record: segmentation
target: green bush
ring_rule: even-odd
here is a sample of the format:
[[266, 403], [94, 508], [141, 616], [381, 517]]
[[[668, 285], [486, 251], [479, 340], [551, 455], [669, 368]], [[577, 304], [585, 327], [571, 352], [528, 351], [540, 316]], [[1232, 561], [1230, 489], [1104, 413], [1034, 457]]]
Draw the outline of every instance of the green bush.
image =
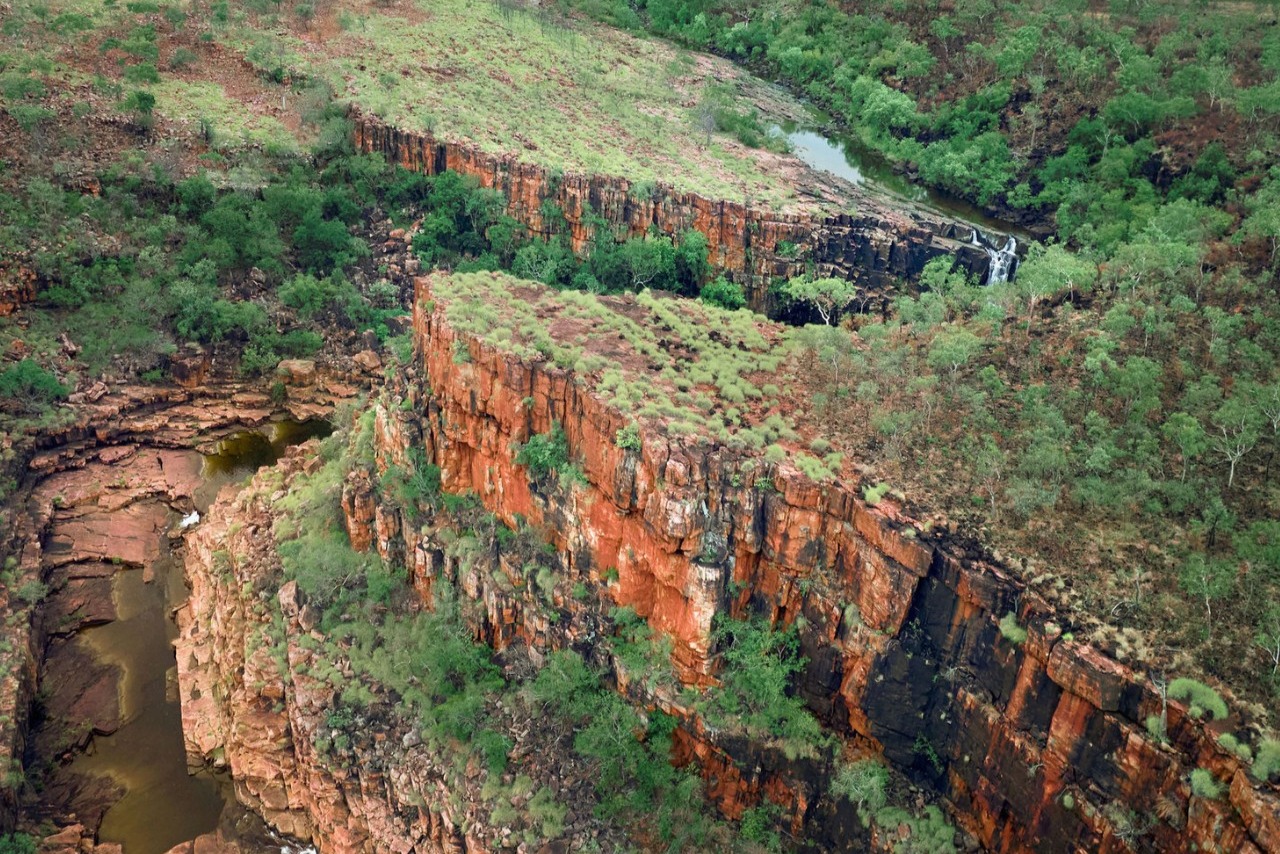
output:
[[715, 629], [714, 638], [722, 652], [723, 666], [720, 685], [710, 691], [700, 708], [711, 726], [744, 732], [750, 737], [767, 739], [776, 743], [790, 759], [819, 756], [829, 748], [830, 740], [799, 698], [792, 695], [792, 682], [805, 666], [805, 660], [799, 656], [799, 640], [794, 626], [782, 632], [772, 629], [763, 620], [747, 621], [725, 620]]
[[854, 804], [864, 825], [868, 824], [871, 816], [887, 804], [887, 789], [889, 781], [889, 772], [883, 763], [875, 759], [867, 759], [843, 765], [831, 782], [831, 792], [837, 796], [846, 798]]
[[633, 423], [617, 430], [615, 437], [615, 442], [618, 447], [624, 450], [639, 451], [642, 449], [642, 441], [639, 426]]
[[69, 394], [68, 388], [58, 381], [55, 376], [31, 359], [24, 359], [0, 372], [0, 397], [11, 401], [24, 411], [31, 412], [39, 411], [59, 400], [64, 400]]
[[1232, 733], [1223, 733], [1218, 738], [1219, 743], [1226, 749], [1232, 753], [1244, 762], [1248, 763], [1253, 761], [1253, 752], [1247, 744], [1240, 742]]
[[869, 506], [876, 506], [889, 491], [890, 487], [888, 483], [883, 482], [873, 486], [871, 485], [864, 485], [862, 490], [864, 499]]
[[720, 275], [701, 289], [700, 298], [703, 302], [728, 310], [736, 310], [746, 306], [746, 298], [743, 288], [736, 283], [730, 282]]
[[1274, 739], [1266, 739], [1259, 744], [1251, 771], [1258, 780], [1269, 780], [1274, 777], [1280, 777], [1280, 740]]
[[1223, 789], [1222, 784], [1215, 778], [1211, 772], [1203, 768], [1195, 768], [1190, 775], [1190, 783], [1193, 794], [1199, 797], [1211, 800], [1215, 800], [1221, 796]]
[[1174, 679], [1169, 685], [1168, 697], [1188, 702], [1190, 716], [1199, 720], [1207, 712], [1212, 720], [1222, 720], [1228, 716], [1229, 711], [1221, 696], [1212, 688], [1195, 680], [1187, 678]]
[[509, 738], [500, 733], [486, 729], [477, 733], [473, 741], [473, 746], [481, 756], [490, 774], [501, 774], [506, 770], [510, 751], [513, 745]]
[[24, 833], [0, 834], [0, 854], [36, 854], [39, 848], [36, 838]]
[[517, 447], [515, 458], [518, 465], [525, 466], [534, 480], [544, 482], [554, 476], [558, 476], [569, 466], [568, 440], [562, 426], [557, 421], [549, 433], [533, 435], [526, 443]]
[[1026, 630], [1018, 624], [1016, 613], [1010, 612], [1004, 615], [999, 622], [1000, 635], [1016, 646], [1023, 643], [1027, 640], [1028, 634]]

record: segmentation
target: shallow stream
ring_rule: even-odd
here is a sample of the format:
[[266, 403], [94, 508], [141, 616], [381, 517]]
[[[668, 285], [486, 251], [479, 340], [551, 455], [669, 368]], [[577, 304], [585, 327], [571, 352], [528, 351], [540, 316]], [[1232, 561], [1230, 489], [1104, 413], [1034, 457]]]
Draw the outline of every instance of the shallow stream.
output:
[[828, 130], [832, 125], [830, 118], [814, 108], [809, 107], [809, 120], [798, 122], [788, 120], [769, 129], [786, 140], [795, 156], [814, 169], [832, 174], [856, 185], [863, 186], [910, 202], [919, 207], [978, 228], [988, 235], [1012, 235], [1024, 244], [1033, 238], [1028, 231], [1015, 223], [990, 216], [974, 205], [943, 191], [915, 183], [899, 172], [881, 155], [868, 148], [852, 134], [833, 134]]

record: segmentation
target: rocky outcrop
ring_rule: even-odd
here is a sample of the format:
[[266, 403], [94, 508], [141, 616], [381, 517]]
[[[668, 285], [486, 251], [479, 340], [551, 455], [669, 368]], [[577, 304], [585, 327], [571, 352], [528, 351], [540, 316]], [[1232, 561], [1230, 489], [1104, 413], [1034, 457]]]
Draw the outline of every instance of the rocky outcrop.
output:
[[[345, 668], [341, 655], [319, 645], [318, 612], [293, 581], [284, 582], [272, 530], [282, 515], [275, 503], [321, 465], [312, 447], [291, 451], [274, 470], [237, 495], [224, 495], [198, 530], [188, 537], [187, 573], [192, 593], [179, 613], [178, 673], [187, 750], [195, 762], [209, 760], [231, 771], [239, 798], [281, 831], [314, 842], [324, 854], [372, 854], [389, 851], [455, 854], [485, 851], [577, 851], [593, 841], [604, 850], [617, 850], [622, 834], [601, 826], [591, 816], [593, 775], [583, 761], [559, 747], [552, 729], [515, 704], [500, 702], [486, 711], [486, 726], [499, 729], [512, 741], [511, 757], [537, 757], [519, 768], [554, 790], [569, 808], [560, 847], [537, 849], [523, 839], [512, 817], [492, 821], [493, 796], [484, 794], [485, 774], [470, 759], [460, 774], [457, 755], [425, 743], [417, 720], [373, 702], [342, 735], [331, 717], [338, 703], [334, 686], [315, 676], [323, 662]], [[439, 532], [422, 530], [411, 541], [431, 560], [433, 577], [448, 577], [472, 597], [485, 588], [493, 572], [519, 573], [517, 565], [500, 568], [484, 558], [464, 561], [447, 556]], [[552, 632], [549, 619], [530, 608], [526, 616], [531, 632]], [[470, 621], [478, 629], [493, 611], [480, 595]], [[585, 637], [581, 625], [554, 628], [557, 643], [570, 636]], [[532, 666], [513, 652], [505, 658], [508, 669]], [[528, 801], [529, 792], [510, 797], [516, 807]]]
[[[306, 384], [291, 387], [282, 406], [253, 384], [221, 382], [193, 390], [168, 386], [112, 386], [71, 406], [63, 425], [29, 436], [0, 435], [0, 479], [13, 478], [15, 497], [0, 509], [0, 560], [5, 568], [0, 590], [0, 612], [5, 618], [0, 634], [0, 767], [21, 779], [24, 758], [56, 759], [119, 726], [118, 667], [99, 661], [70, 640], [79, 629], [116, 620], [111, 584], [119, 569], [153, 564], [172, 509], [188, 512], [201, 498], [200, 456], [194, 450], [233, 431], [257, 427], [290, 415], [300, 420], [329, 415], [336, 402], [357, 395], [359, 378], [313, 368]], [[50, 785], [33, 807], [44, 818], [63, 824], [74, 812], [91, 840], [103, 811], [121, 796], [118, 786], [87, 782]], [[0, 833], [10, 830], [19, 816], [21, 785], [0, 785]], [[41, 681], [46, 685], [43, 720], [61, 720], [68, 724], [33, 734], [29, 727], [33, 699]]]
[[[344, 486], [342, 500], [351, 541], [403, 562], [424, 598], [440, 575], [451, 576], [474, 604], [473, 630], [496, 649], [598, 649], [611, 605], [629, 605], [674, 642], [673, 669], [684, 684], [705, 685], [715, 680], [714, 616], [761, 613], [777, 624], [798, 625], [807, 664], [799, 692], [851, 756], [877, 752], [948, 809], [985, 850], [1059, 852], [1197, 850], [1280, 851], [1280, 791], [1251, 778], [1240, 760], [1217, 744], [1215, 728], [1249, 732], [1238, 719], [1210, 727], [1171, 700], [1164, 743], [1150, 737], [1145, 721], [1163, 710], [1160, 695], [1145, 676], [1072, 639], [1069, 624], [977, 545], [958, 541], [887, 499], [871, 507], [849, 484], [816, 485], [788, 464], [749, 466], [740, 454], [643, 427], [640, 450], [618, 448], [615, 433], [630, 422], [562, 368], [525, 361], [454, 332], [423, 278], [413, 325], [420, 360], [391, 385], [375, 413], [377, 466], [403, 466], [418, 452], [440, 467], [447, 492], [471, 492], [511, 528], [527, 527], [550, 537], [560, 558], [555, 591], [543, 597], [521, 583], [519, 562], [463, 570], [436, 538], [379, 495], [375, 479], [357, 471]], [[483, 824], [443, 841], [432, 829], [437, 811], [413, 808], [415, 791], [431, 805], [442, 779], [424, 770], [422, 754], [376, 750], [341, 768], [326, 768], [304, 746], [330, 697], [299, 675], [304, 643], [290, 643], [284, 666], [244, 639], [255, 622], [234, 591], [279, 569], [273, 552], [252, 556], [270, 515], [243, 496], [219, 529], [202, 530], [190, 569], [194, 586], [217, 575], [218, 548], [231, 555], [229, 583], [204, 582], [186, 618], [180, 661], [190, 749], [201, 756], [224, 753], [248, 800], [283, 827], [311, 831], [323, 851], [454, 850], [485, 841]], [[621, 691], [681, 717], [675, 758], [698, 763], [712, 798], [729, 817], [765, 799], [781, 806], [794, 834], [818, 851], [890, 849], [907, 828], [864, 830], [848, 803], [828, 795], [831, 766], [815, 760], [790, 760], [774, 747], [708, 728], [670, 692], [644, 688], [614, 664]], [[514, 459], [514, 445], [561, 423], [587, 483], [571, 488], [534, 483]], [[280, 593], [286, 637], [303, 637], [313, 624], [288, 586]], [[1188, 778], [1200, 767], [1227, 785], [1217, 800], [1193, 793]], [[437, 819], [455, 830], [474, 817], [454, 807]]]
[[[302, 641], [311, 632], [295, 582], [280, 588], [277, 599], [286, 622], [274, 643], [265, 642], [263, 608], [241, 590], [270, 589], [279, 581], [280, 568], [269, 526], [274, 518], [268, 501], [251, 489], [232, 499], [228, 496], [189, 538], [187, 572], [192, 594], [178, 614], [177, 656], [184, 732], [190, 756], [209, 759], [231, 771], [239, 799], [281, 831], [298, 838], [318, 840], [325, 852], [483, 850], [461, 830], [462, 816], [416, 808], [427, 803], [448, 803], [448, 792], [439, 792], [441, 777], [427, 749], [393, 738], [381, 727], [379, 744], [351, 763], [334, 763], [314, 746], [336, 701], [331, 687], [304, 674], [315, 653]], [[291, 453], [280, 465], [286, 485], [303, 467], [304, 457]]]
[[28, 267], [18, 264], [0, 263], [0, 317], [8, 316], [25, 304], [34, 300], [35, 296], [36, 273]]
[[[451, 491], [473, 490], [489, 510], [513, 524], [518, 516], [549, 531], [577, 576], [587, 576], [674, 640], [676, 669], [687, 683], [704, 683], [714, 674], [710, 627], [716, 612], [762, 611], [781, 624], [803, 619], [802, 644], [809, 663], [801, 691], [817, 714], [852, 743], [869, 745], [948, 799], [959, 818], [990, 851], [1106, 851], [1145, 846], [1174, 851], [1194, 841], [1204, 850], [1279, 851], [1280, 792], [1251, 780], [1240, 762], [1216, 743], [1215, 733], [1174, 701], [1169, 704], [1167, 745], [1148, 738], [1144, 721], [1161, 712], [1161, 699], [1146, 677], [1069, 638], [1066, 625], [1015, 576], [973, 546], [954, 542], [888, 502], [869, 507], [848, 485], [817, 486], [789, 466], [747, 471], [735, 453], [645, 431], [641, 452], [619, 449], [613, 436], [629, 422], [566, 372], [546, 363], [528, 364], [473, 340], [457, 340], [423, 278], [414, 323], [423, 377], [404, 391], [422, 432], [389, 429], [382, 434], [392, 455], [419, 440]], [[565, 497], [540, 490], [513, 461], [511, 446], [557, 421], [562, 424], [590, 485]], [[1217, 801], [1192, 794], [1188, 778], [1200, 766], [1231, 786], [1229, 796]], [[822, 793], [808, 779], [792, 789], [792, 806], [817, 803]], [[1024, 643], [1007, 640], [997, 623], [1009, 613], [1029, 632]]]
[[[893, 294], [903, 281], [913, 280], [930, 259], [949, 253], [977, 276], [985, 275], [989, 261], [984, 250], [969, 244], [970, 227], [867, 192], [827, 175], [823, 180], [838, 185], [848, 201], [841, 212], [778, 213], [734, 201], [710, 199], [662, 185], [647, 196], [635, 195], [631, 181], [617, 177], [574, 174], [552, 175], [547, 169], [520, 160], [518, 155], [494, 155], [472, 144], [440, 140], [430, 133], [399, 130], [367, 115], [355, 117], [355, 144], [360, 151], [381, 153], [404, 167], [429, 174], [450, 170], [477, 178], [482, 186], [499, 190], [508, 200], [507, 212], [535, 234], [548, 238], [566, 225], [573, 250], [584, 253], [595, 235], [585, 216], [590, 212], [604, 218], [620, 234], [639, 237], [654, 228], [668, 235], [694, 229], [707, 236], [710, 263], [742, 283], [754, 310], [770, 310], [769, 283], [811, 269], [853, 280], [865, 289], [873, 305]], [[546, 222], [544, 202], [551, 202], [563, 212], [565, 224]]]

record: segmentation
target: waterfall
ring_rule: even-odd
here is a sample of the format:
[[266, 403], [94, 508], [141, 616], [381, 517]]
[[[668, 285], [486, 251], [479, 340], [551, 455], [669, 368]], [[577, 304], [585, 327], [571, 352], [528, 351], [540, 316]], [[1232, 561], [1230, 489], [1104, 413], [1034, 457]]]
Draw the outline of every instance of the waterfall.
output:
[[984, 284], [994, 284], [1012, 281], [1015, 275], [1018, 259], [1016, 252], [1017, 246], [1017, 241], [1012, 235], [1008, 236], [1003, 248], [998, 248], [989, 240], [978, 229], [974, 228], [971, 243], [983, 249], [989, 257], [990, 261], [988, 272]]

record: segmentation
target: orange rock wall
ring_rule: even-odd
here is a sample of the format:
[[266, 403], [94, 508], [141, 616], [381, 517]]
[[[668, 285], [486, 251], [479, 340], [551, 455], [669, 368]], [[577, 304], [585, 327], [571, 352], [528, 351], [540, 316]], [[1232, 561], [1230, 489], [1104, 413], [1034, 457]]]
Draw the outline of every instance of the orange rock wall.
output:
[[[272, 521], [270, 501], [253, 487], [215, 506], [200, 527], [187, 538], [187, 575], [192, 593], [177, 615], [180, 633], [176, 643], [184, 734], [189, 755], [196, 761], [210, 761], [232, 772], [238, 799], [283, 833], [316, 843], [325, 854], [372, 854], [390, 851], [459, 854], [491, 850], [462, 829], [476, 820], [466, 805], [456, 808], [428, 749], [419, 742], [406, 743], [383, 722], [369, 724], [360, 756], [330, 755], [312, 745], [328, 733], [327, 718], [337, 699], [328, 684], [307, 675], [317, 653], [304, 642], [313, 625], [294, 582], [285, 583], [276, 596], [286, 624], [275, 629], [255, 591], [274, 589], [281, 571], [269, 527]], [[279, 464], [287, 481], [304, 467], [305, 456], [292, 452]], [[267, 634], [278, 630], [284, 635], [273, 639]]]
[[[912, 280], [932, 257], [954, 253], [965, 267], [982, 276], [989, 262], [984, 252], [968, 245], [968, 227], [920, 210], [891, 207], [886, 201], [865, 194], [857, 196], [850, 212], [831, 216], [777, 213], [726, 200], [715, 200], [661, 186], [648, 198], [633, 198], [631, 182], [621, 178], [569, 174], [553, 177], [545, 168], [519, 161], [515, 156], [489, 154], [472, 145], [440, 141], [430, 134], [399, 130], [370, 117], [356, 115], [355, 144], [359, 151], [380, 153], [408, 169], [433, 174], [449, 170], [476, 177], [482, 186], [499, 190], [508, 198], [508, 213], [538, 235], [549, 238], [560, 225], [546, 222], [541, 211], [544, 200], [556, 203], [563, 211], [574, 251], [585, 253], [594, 235], [584, 216], [590, 210], [603, 217], [617, 232], [638, 237], [653, 228], [670, 235], [694, 228], [707, 236], [710, 263], [743, 284], [753, 309], [769, 309], [768, 286], [773, 279], [794, 276], [811, 264], [825, 275], [839, 275], [853, 280], [881, 297], [891, 294], [903, 280]], [[784, 256], [777, 251], [783, 242], [795, 245], [800, 251]]]
[[[1002, 568], [941, 537], [930, 538], [902, 511], [886, 503], [871, 508], [847, 486], [817, 486], [789, 466], [748, 471], [738, 455], [645, 430], [640, 453], [618, 449], [614, 433], [628, 422], [562, 369], [521, 361], [472, 339], [460, 340], [470, 359], [455, 360], [456, 335], [431, 301], [430, 279], [419, 279], [415, 325], [421, 376], [401, 389], [411, 412], [383, 415], [377, 443], [388, 460], [421, 442], [450, 492], [473, 490], [488, 509], [513, 526], [521, 518], [552, 533], [572, 578], [585, 578], [617, 604], [631, 606], [675, 641], [674, 663], [685, 682], [705, 683], [712, 678], [711, 621], [718, 612], [762, 611], [781, 624], [804, 616], [803, 649], [810, 660], [801, 691], [821, 720], [852, 744], [871, 747], [953, 804], [956, 816], [990, 851], [1128, 851], [1114, 818], [1118, 809], [1165, 818], [1146, 828], [1141, 839], [1159, 850], [1183, 850], [1192, 840], [1203, 850], [1280, 851], [1280, 791], [1251, 782], [1241, 764], [1177, 703], [1170, 703], [1167, 747], [1148, 739], [1143, 722], [1161, 706], [1149, 681], [1094, 649], [1064, 638], [1049, 609]], [[740, 767], [757, 768], [739, 795], [785, 801], [820, 840], [832, 809], [822, 797], [829, 769], [790, 764], [752, 745], [716, 745]], [[590, 484], [571, 490], [543, 490], [515, 463], [513, 445], [548, 429], [560, 421]], [[1187, 775], [1195, 767], [1207, 767], [1230, 785], [1230, 797], [1216, 802], [1191, 795]], [[998, 619], [1012, 610], [1030, 635], [1016, 647], [1000, 635]], [[368, 537], [384, 550], [398, 548], [393, 524]], [[750, 750], [756, 767], [733, 753]]]

